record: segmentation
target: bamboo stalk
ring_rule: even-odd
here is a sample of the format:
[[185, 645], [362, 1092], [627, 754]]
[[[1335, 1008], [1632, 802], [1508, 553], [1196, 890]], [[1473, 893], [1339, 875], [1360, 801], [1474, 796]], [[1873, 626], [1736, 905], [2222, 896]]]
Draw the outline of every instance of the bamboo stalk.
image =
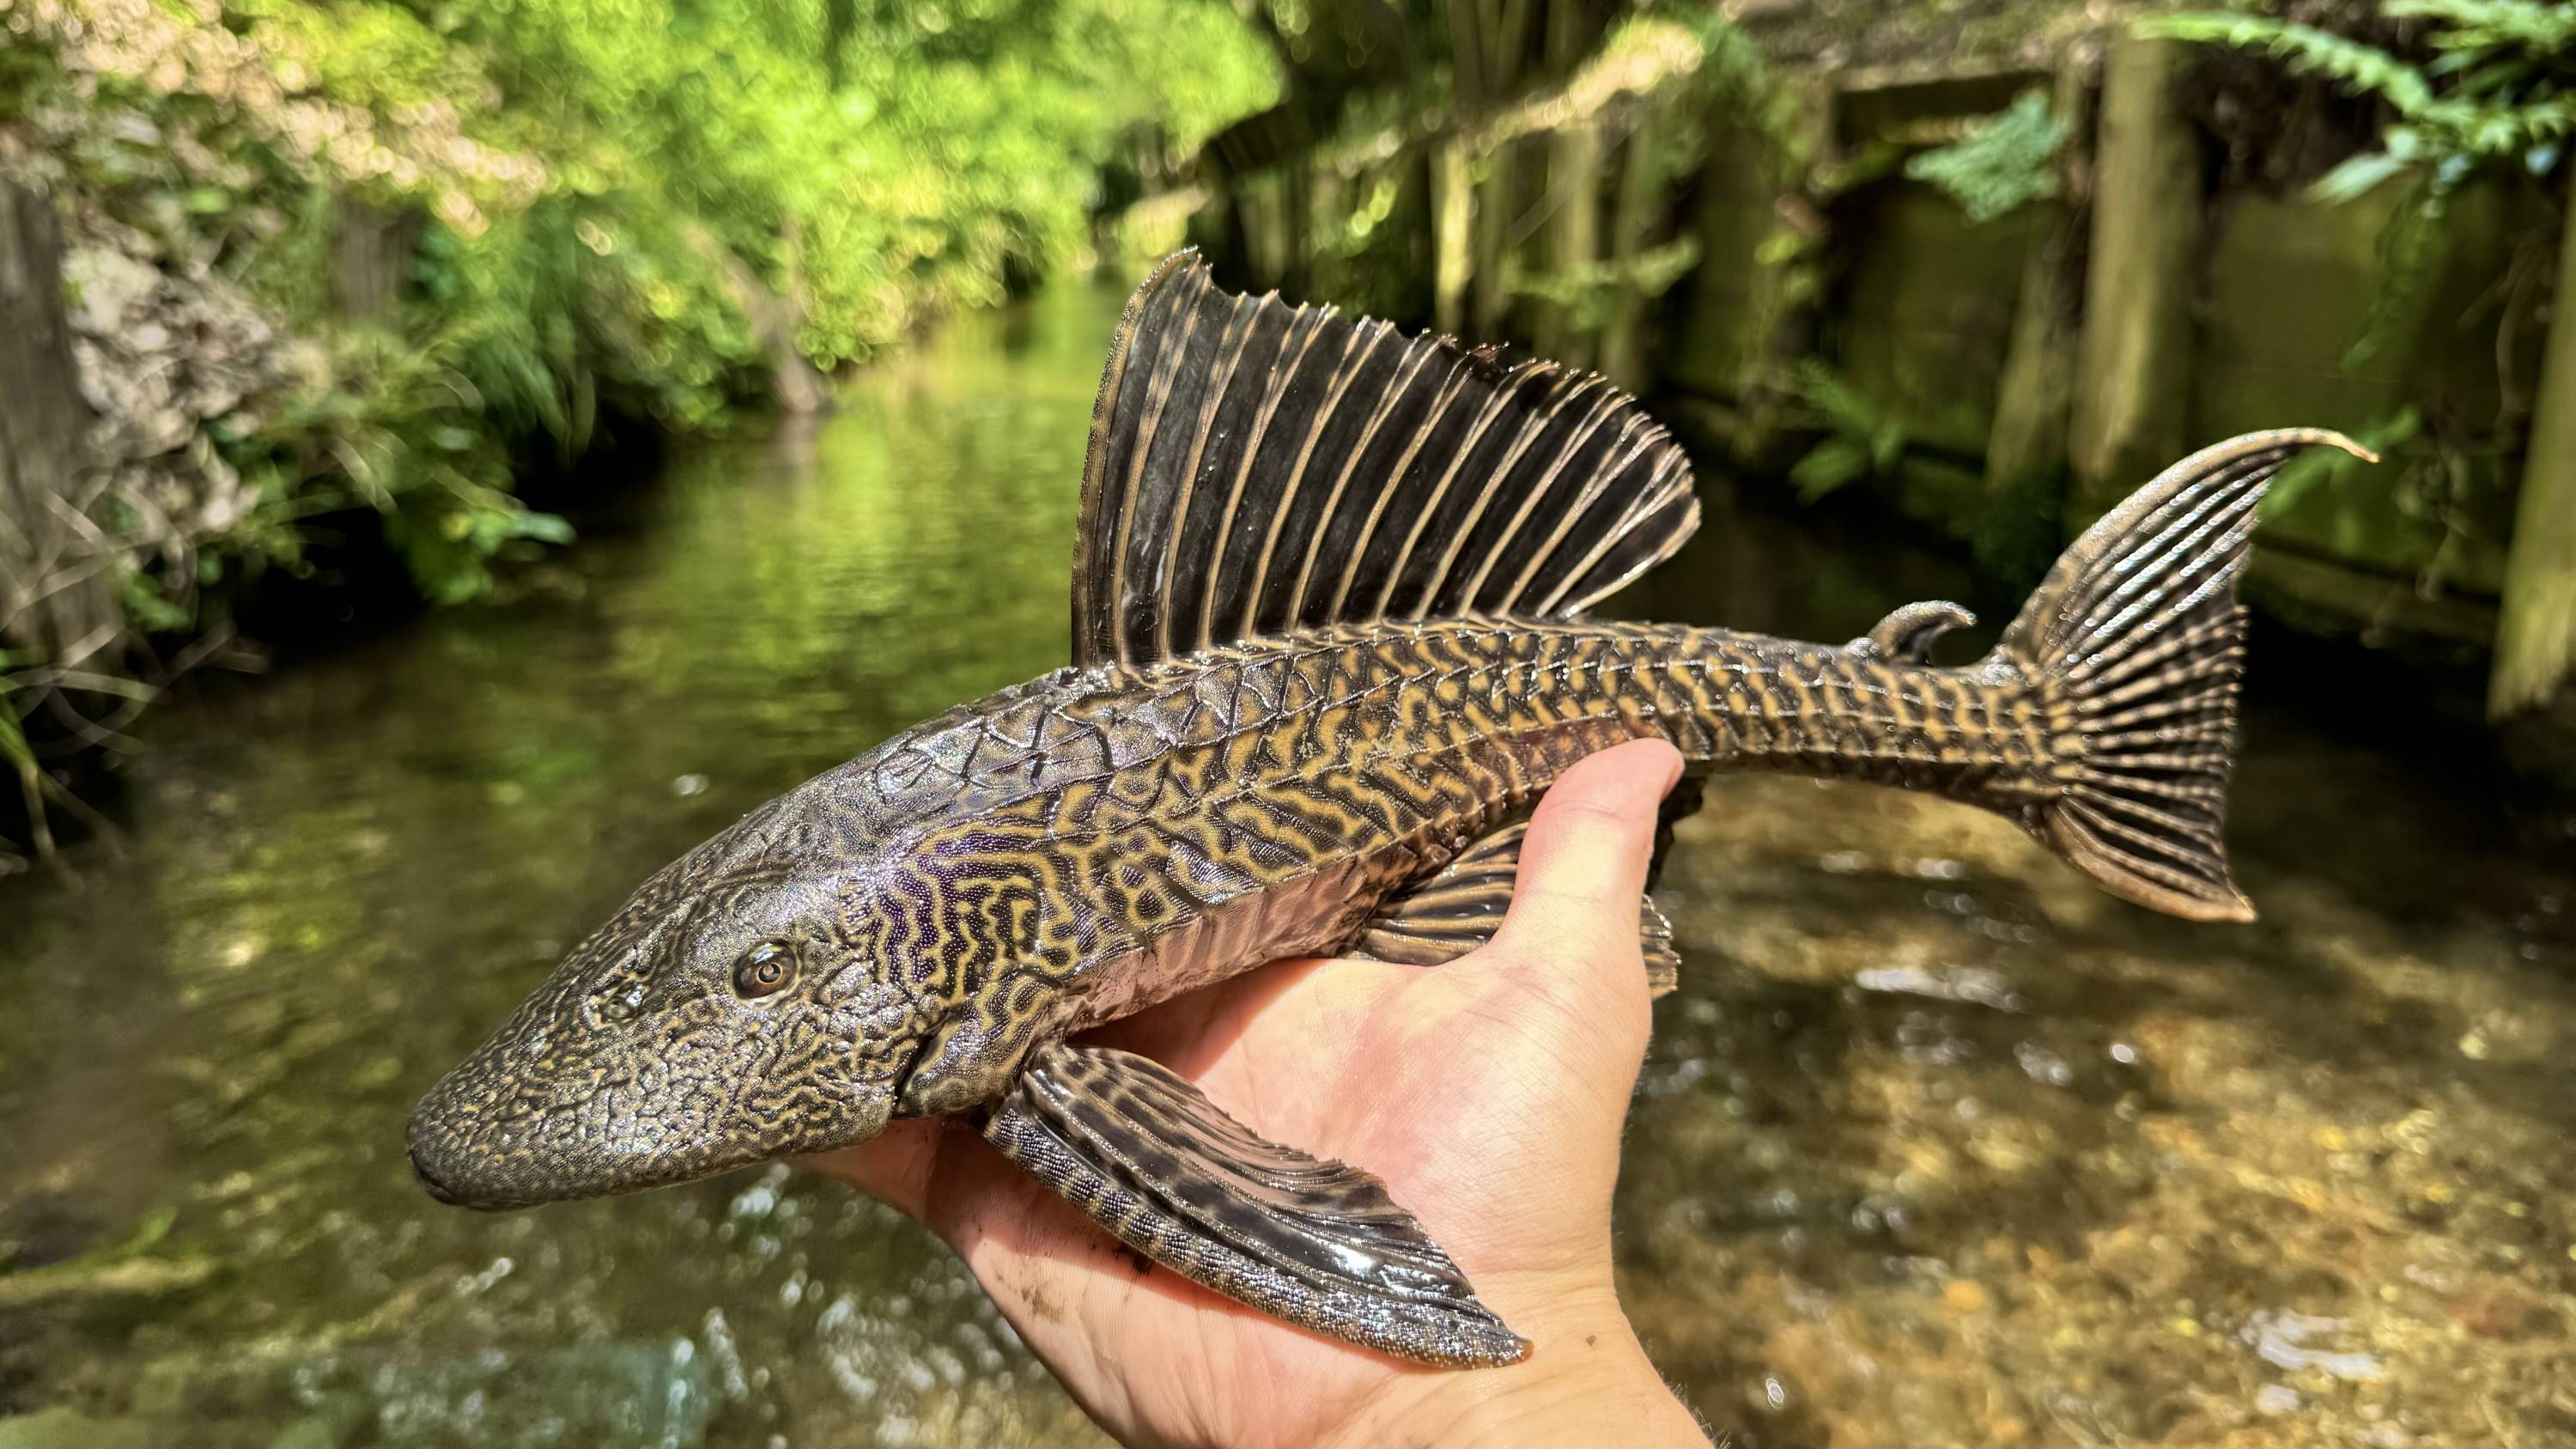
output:
[[1471, 301], [1467, 318], [1470, 339], [1479, 343], [1499, 340], [1510, 299], [1507, 288], [1506, 259], [1509, 248], [1509, 221], [1515, 202], [1518, 149], [1508, 143], [1483, 153], [1483, 177], [1477, 182], [1472, 236]]
[[1613, 293], [1601, 340], [1599, 370], [1613, 382], [1633, 391], [1641, 385], [1644, 373], [1644, 328], [1648, 300], [1637, 272], [1655, 214], [1652, 167], [1658, 120], [1656, 106], [1649, 100], [1638, 104], [1636, 120], [1625, 143], [1624, 161], [1611, 222], [1611, 266]]
[[1494, 36], [1488, 73], [1494, 80], [1493, 98], [1499, 100], [1517, 88], [1528, 46], [1528, 36], [1534, 8], [1530, 0], [1503, 0]]
[[1338, 297], [1346, 285], [1340, 239], [1348, 225], [1348, 206], [1344, 178], [1331, 168], [1316, 165], [1309, 156], [1299, 158], [1295, 164], [1308, 168], [1309, 228], [1307, 258], [1310, 294], [1320, 297]]
[[[1588, 272], [1599, 253], [1599, 199], [1597, 187], [1602, 158], [1598, 120], [1585, 116], [1570, 121], [1548, 139], [1548, 215], [1543, 253], [1548, 273], [1561, 284], [1571, 285]], [[1543, 307], [1539, 348], [1548, 357], [1574, 368], [1588, 365], [1592, 339], [1582, 335], [1574, 307], [1568, 302], [1552, 302]]]
[[1488, 44], [1481, 38], [1475, 0], [1449, 0], [1447, 7], [1453, 62], [1453, 86], [1460, 100], [1472, 108], [1486, 99], [1488, 92], [1483, 63], [1488, 50]]
[[1464, 142], [1453, 134], [1434, 143], [1430, 157], [1434, 229], [1434, 320], [1439, 331], [1454, 334], [1461, 330], [1471, 267], [1473, 193], [1469, 159]]

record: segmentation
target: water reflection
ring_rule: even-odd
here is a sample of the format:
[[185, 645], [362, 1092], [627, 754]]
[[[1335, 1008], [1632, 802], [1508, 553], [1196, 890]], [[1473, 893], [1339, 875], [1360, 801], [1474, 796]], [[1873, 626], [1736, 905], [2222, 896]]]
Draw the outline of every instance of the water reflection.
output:
[[[164, 714], [140, 783], [131, 857], [0, 892], [0, 1442], [1055, 1443], [1096, 1437], [934, 1243], [840, 1189], [773, 1169], [638, 1197], [493, 1218], [436, 1207], [407, 1178], [400, 1127], [409, 1104], [645, 873], [755, 803], [927, 713], [1060, 662], [1069, 540], [1090, 395], [1116, 295], [1066, 291], [1018, 313], [970, 319], [856, 386], [841, 417], [684, 458], [643, 519], [564, 557], [514, 606], [461, 612]], [[2576, 1258], [2571, 1258], [2576, 1008], [2563, 863], [2507, 850], [2479, 800], [2280, 712], [2258, 714], [2235, 835], [2263, 923], [2233, 930], [2162, 921], [2097, 894], [1996, 820], [1887, 793], [1750, 778], [1719, 784], [1667, 876], [1689, 971], [1658, 1019], [1619, 1198], [1626, 1289], [1658, 1362], [1738, 1442], [2297, 1440], [2370, 1443], [2576, 1437]], [[1714, 511], [1706, 536], [1627, 611], [1846, 638], [1901, 598], [1966, 590], [1957, 572]]]
[[[0, 1402], [0, 1414], [50, 1411], [0, 1435], [318, 1443], [1061, 1442], [1096, 1438], [940, 1247], [842, 1189], [775, 1171], [630, 1199], [493, 1218], [437, 1208], [408, 1178], [400, 1129], [411, 1099], [497, 1022], [561, 952], [653, 868], [761, 800], [923, 715], [1060, 662], [1066, 561], [1096, 356], [1117, 299], [1073, 292], [1006, 337], [999, 319], [973, 319], [854, 390], [848, 411], [811, 432], [748, 440], [683, 461], [641, 525], [569, 554], [517, 605], [441, 615], [394, 639], [163, 715], [127, 862], [79, 861], [91, 888], [19, 881], [0, 897], [9, 948], [0, 958], [0, 1268]], [[159, 1210], [170, 1228], [148, 1244], [129, 1230]]]

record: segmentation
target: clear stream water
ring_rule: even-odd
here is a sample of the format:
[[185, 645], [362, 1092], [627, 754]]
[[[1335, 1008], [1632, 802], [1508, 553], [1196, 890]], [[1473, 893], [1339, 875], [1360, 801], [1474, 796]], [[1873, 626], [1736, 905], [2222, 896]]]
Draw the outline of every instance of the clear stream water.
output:
[[[1097, 1439], [940, 1246], [837, 1185], [772, 1168], [632, 1198], [490, 1217], [436, 1206], [408, 1178], [401, 1137], [408, 1106], [648, 871], [765, 798], [927, 713], [1060, 662], [1068, 545], [1088, 406], [1117, 294], [1073, 290], [968, 320], [858, 381], [832, 421], [682, 457], [640, 510], [547, 565], [511, 605], [458, 610], [165, 710], [138, 774], [124, 856], [84, 846], [63, 870], [0, 883], [0, 1443], [1016, 1443]], [[1684, 832], [1664, 888], [1689, 969], [1659, 1023], [1632, 1120], [1618, 1210], [1625, 1293], [1658, 1364], [1736, 1442], [2527, 1442], [2576, 1440], [2576, 913], [2566, 859], [2509, 847], [2492, 789], [2326, 728], [2338, 705], [2291, 699], [2255, 710], [2233, 834], [2260, 925], [2194, 928], [2104, 898], [1996, 819], [1891, 793], [1776, 778], [1723, 781]], [[1623, 612], [1842, 639], [1900, 600], [1965, 587], [1949, 568], [1718, 506], [1694, 551], [1624, 603]]]

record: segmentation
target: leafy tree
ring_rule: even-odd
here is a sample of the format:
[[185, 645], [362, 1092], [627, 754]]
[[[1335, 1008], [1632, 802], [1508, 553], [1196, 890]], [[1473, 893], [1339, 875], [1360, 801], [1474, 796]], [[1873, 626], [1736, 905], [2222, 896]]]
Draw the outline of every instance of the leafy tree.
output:
[[[784, 350], [825, 371], [866, 358], [942, 311], [999, 299], [1009, 279], [1042, 275], [1086, 256], [1102, 170], [1115, 164], [1167, 175], [1220, 127], [1274, 103], [1284, 83], [1273, 46], [1225, 0], [0, 0], [0, 158], [32, 157], [89, 252], [158, 271], [174, 292], [219, 296], [248, 386], [204, 416], [179, 419], [189, 445], [130, 461], [90, 511], [136, 639], [197, 630], [230, 578], [302, 564], [304, 518], [370, 508], [426, 598], [464, 600], [493, 586], [493, 559], [565, 538], [563, 522], [525, 509], [513, 481], [527, 461], [576, 455], [611, 412], [682, 431], [712, 428], [761, 390]], [[381, 315], [355, 316], [334, 293], [336, 259], [360, 216], [393, 217], [407, 245], [398, 303]], [[0, 765], [37, 746], [15, 726], [35, 711], [46, 661], [20, 657], [0, 677]]]

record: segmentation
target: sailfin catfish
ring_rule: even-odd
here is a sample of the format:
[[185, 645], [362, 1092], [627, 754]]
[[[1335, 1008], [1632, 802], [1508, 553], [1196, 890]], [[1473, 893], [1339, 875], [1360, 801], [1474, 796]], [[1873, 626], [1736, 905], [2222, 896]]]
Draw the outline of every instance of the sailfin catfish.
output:
[[[2289, 456], [2315, 443], [2363, 451], [2336, 433], [2297, 429], [2232, 438], [2178, 462], [2077, 540], [1985, 660], [1960, 669], [1930, 663], [1932, 640], [1966, 617], [1954, 604], [1913, 604], [1849, 645], [1810, 644], [1717, 629], [1593, 621], [1586, 611], [1682, 546], [1700, 517], [1685, 455], [1633, 402], [1601, 379], [1307, 307], [1226, 294], [1185, 254], [1150, 278], [1121, 321], [1094, 414], [1075, 552], [1072, 664], [930, 720], [766, 804], [649, 879], [486, 1044], [427, 1094], [410, 1129], [415, 1170], [440, 1199], [491, 1209], [649, 1187], [872, 1138], [892, 1117], [965, 1114], [1003, 1151], [1130, 1246], [1193, 1280], [1311, 1329], [1392, 1354], [1453, 1366], [1511, 1362], [1527, 1350], [1424, 1229], [1366, 1169], [1265, 1141], [1166, 1068], [1074, 1039], [1083, 1030], [1280, 957], [1353, 951], [1428, 965], [1472, 950], [1502, 918], [1532, 806], [1576, 760], [1637, 737], [1670, 740], [1696, 775], [1747, 768], [1852, 778], [1941, 794], [2009, 815], [2113, 893], [2194, 920], [2247, 918], [2221, 843], [2244, 626], [2233, 592], [2262, 490]], [[1663, 914], [1640, 901], [1641, 948], [1661, 985], [1678, 966]]]

